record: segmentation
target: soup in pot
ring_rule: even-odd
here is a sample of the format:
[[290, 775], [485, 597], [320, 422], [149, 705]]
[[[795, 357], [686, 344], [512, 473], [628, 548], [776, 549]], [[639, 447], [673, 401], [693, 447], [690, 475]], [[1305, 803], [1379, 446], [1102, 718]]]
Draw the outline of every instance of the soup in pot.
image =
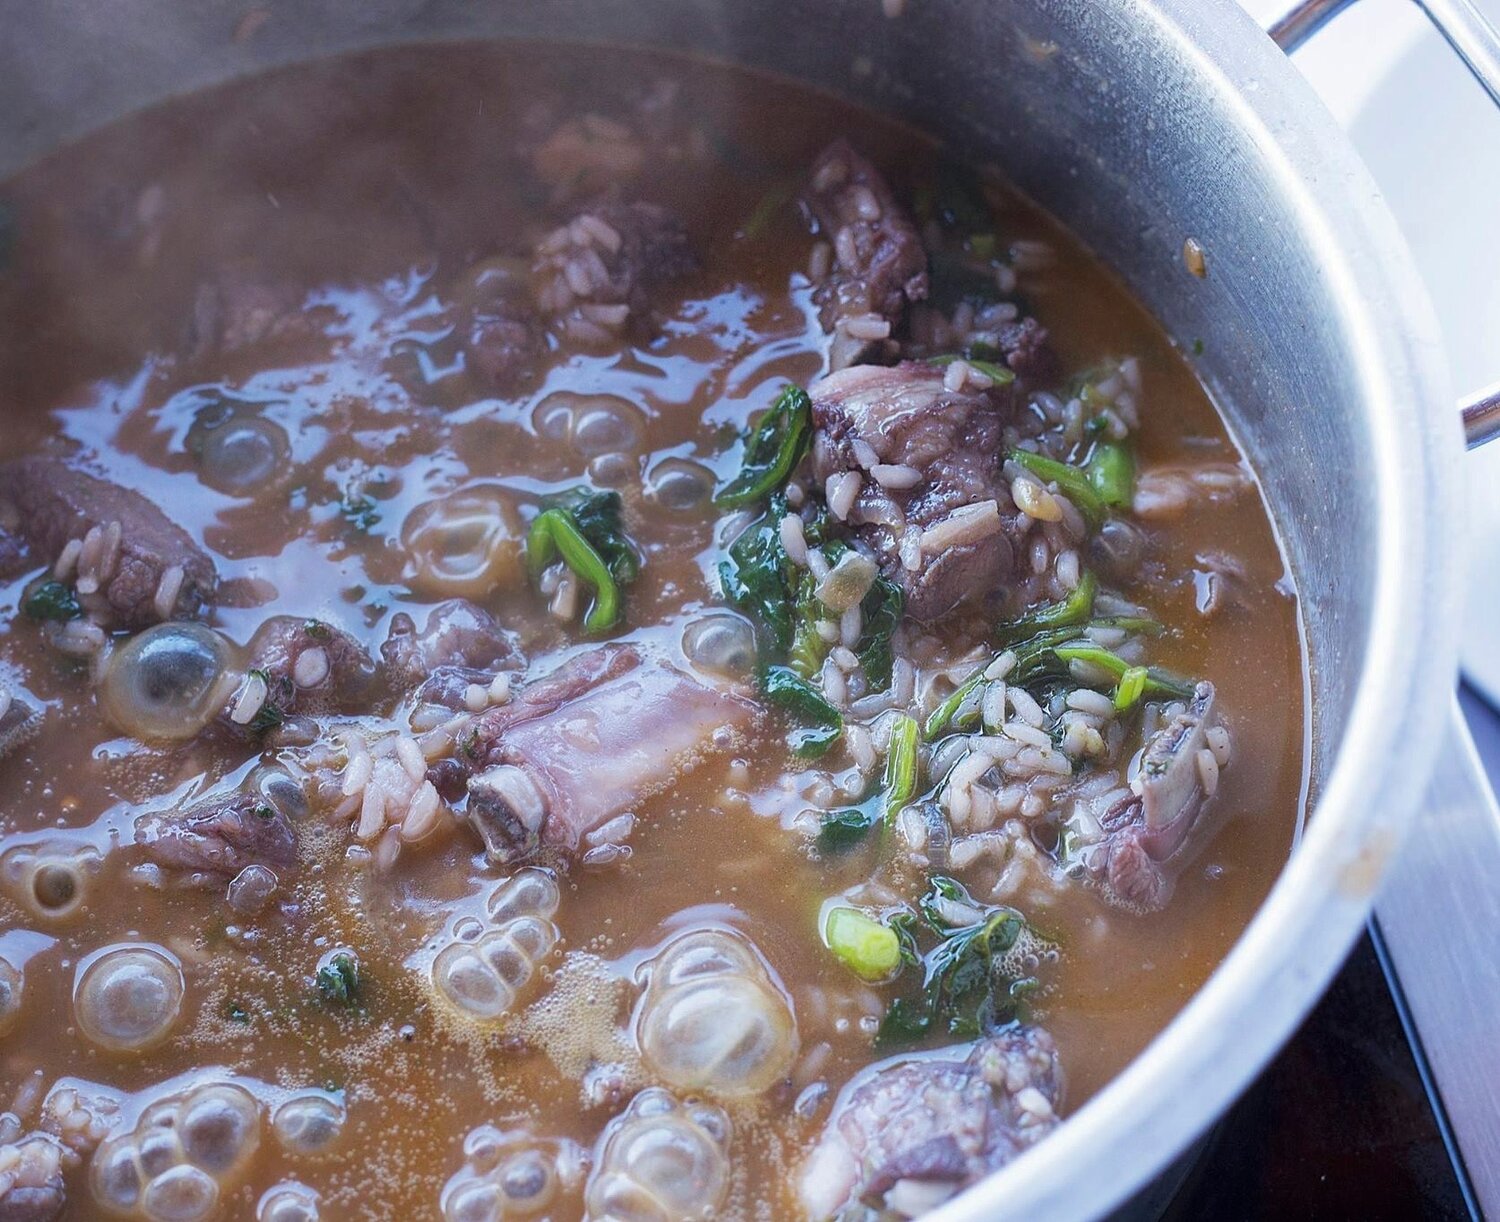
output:
[[704, 63], [616, 50], [481, 45], [392, 49], [290, 69], [172, 101], [57, 152], [5, 185], [0, 344], [8, 438], [0, 478], [0, 1216], [507, 1220], [916, 1217], [1036, 1144], [1129, 1061], [1201, 985], [1264, 897], [1292, 843], [1304, 792], [1304, 699], [1296, 601], [1258, 484], [1178, 349], [1073, 239], [989, 174], [953, 162], [921, 134], [788, 82]]

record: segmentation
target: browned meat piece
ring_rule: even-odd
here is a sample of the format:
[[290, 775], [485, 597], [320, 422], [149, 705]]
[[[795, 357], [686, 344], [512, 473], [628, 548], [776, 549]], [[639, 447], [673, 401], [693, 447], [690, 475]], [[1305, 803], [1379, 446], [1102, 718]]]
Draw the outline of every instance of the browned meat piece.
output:
[[297, 839], [291, 821], [262, 795], [252, 791], [212, 797], [181, 811], [158, 812], [141, 817], [135, 824], [135, 843], [143, 849], [147, 859], [160, 867], [208, 876], [215, 881], [226, 880], [251, 865], [288, 867], [296, 863]]
[[105, 623], [135, 630], [166, 619], [198, 617], [213, 603], [219, 581], [213, 562], [182, 529], [139, 493], [74, 469], [61, 459], [31, 456], [0, 465], [0, 487], [15, 509], [26, 539], [41, 560], [55, 564], [61, 556], [86, 610]]
[[610, 644], [576, 655], [544, 678], [528, 683], [511, 702], [489, 709], [477, 719], [472, 734], [468, 736], [465, 757], [477, 771], [503, 760], [502, 736], [511, 725], [550, 714], [568, 702], [638, 666], [642, 656], [634, 646]]
[[302, 311], [303, 295], [295, 285], [263, 276], [250, 262], [233, 262], [220, 267], [200, 285], [194, 302], [188, 337], [189, 358], [199, 359], [211, 352], [225, 354], [278, 338], [312, 338], [319, 333], [317, 323]]
[[521, 699], [487, 713], [478, 722], [486, 734], [472, 754], [482, 759], [482, 769], [468, 781], [468, 819], [484, 840], [487, 856], [496, 864], [527, 860], [543, 849], [572, 854], [586, 834], [626, 812], [699, 763], [704, 755], [733, 745], [757, 714], [755, 706], [741, 697], [710, 687], [656, 658], [627, 647], [605, 648], [575, 659], [565, 669], [523, 693]]
[[29, 698], [18, 693], [12, 689], [0, 684], [0, 759], [4, 758], [26, 743], [39, 732], [44, 720], [44, 711]]
[[19, 514], [15, 513], [7, 520], [0, 519], [0, 580], [11, 580], [34, 567], [29, 547], [20, 529]]
[[[1107, 835], [1089, 863], [1112, 900], [1132, 909], [1154, 911], [1164, 907], [1171, 897], [1172, 881], [1164, 865], [1183, 848], [1209, 800], [1204, 777], [1207, 760], [1215, 758], [1206, 736], [1214, 721], [1215, 689], [1211, 683], [1199, 682], [1189, 703], [1178, 711], [1151, 737], [1143, 752], [1135, 785], [1136, 793], [1114, 804], [1100, 820]], [[1217, 778], [1216, 761], [1209, 774]]]
[[942, 369], [907, 361], [894, 367], [857, 366], [826, 376], [810, 388], [815, 429], [810, 458], [811, 469], [837, 516], [839, 499], [852, 479], [859, 489], [846, 518], [874, 554], [884, 573], [906, 590], [906, 613], [925, 623], [936, 622], [957, 608], [1000, 595], [1012, 574], [1015, 555], [1011, 535], [1019, 522], [1002, 471], [1002, 433], [1012, 407], [1007, 388], [946, 390]]
[[33, 1132], [13, 1142], [0, 1143], [0, 1222], [51, 1222], [62, 1214], [67, 1199], [62, 1169], [63, 1147], [49, 1135]]
[[1000, 328], [999, 346], [1005, 362], [1021, 379], [1034, 386], [1041, 386], [1054, 382], [1058, 374], [1058, 363], [1049, 341], [1048, 332], [1033, 317], [1026, 317]]
[[917, 1217], [1008, 1162], [1056, 1128], [1063, 1086], [1054, 1040], [1040, 1028], [1020, 1026], [964, 1047], [944, 1050], [954, 1056], [885, 1062], [860, 1075], [842, 1092], [820, 1141], [804, 1166], [798, 1188], [809, 1219], [827, 1219], [863, 1205], [875, 1217]]
[[[488, 611], [465, 599], [450, 599], [432, 608], [420, 633], [411, 615], [400, 611], [393, 616], [387, 638], [380, 648], [390, 686], [404, 691], [424, 683], [441, 668], [460, 668], [473, 672], [487, 672], [485, 683], [499, 670], [520, 669], [525, 661], [514, 639]], [[464, 682], [479, 681], [477, 674]]]
[[652, 203], [601, 203], [583, 211], [538, 242], [533, 271], [537, 304], [544, 314], [551, 316], [570, 339], [599, 345], [610, 342], [629, 328], [641, 335], [652, 331], [652, 292], [669, 281], [693, 271], [697, 264], [684, 224], [672, 211]]
[[841, 138], [825, 149], [812, 166], [802, 198], [832, 250], [829, 273], [814, 290], [822, 325], [833, 337], [829, 367], [836, 370], [895, 351], [889, 337], [901, 326], [908, 303], [923, 300], [928, 292], [928, 259], [915, 225], [897, 202], [878, 170]]
[[530, 382], [535, 374], [544, 350], [544, 340], [540, 320], [529, 303], [513, 300], [502, 300], [472, 311], [467, 317], [464, 329], [463, 346], [467, 368], [490, 389], [503, 393], [515, 390]]
[[247, 676], [227, 705], [221, 720], [230, 729], [252, 728], [263, 729], [293, 714], [356, 708], [370, 690], [377, 669], [365, 648], [352, 635], [323, 621], [284, 615], [272, 617], [262, 624], [248, 644]]

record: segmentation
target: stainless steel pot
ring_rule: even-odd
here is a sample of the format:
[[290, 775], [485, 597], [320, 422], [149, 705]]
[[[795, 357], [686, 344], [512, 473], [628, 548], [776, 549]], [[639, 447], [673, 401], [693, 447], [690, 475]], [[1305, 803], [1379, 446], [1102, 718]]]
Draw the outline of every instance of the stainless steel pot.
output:
[[[1264, 907], [1211, 980], [1147, 1051], [1045, 1143], [939, 1212], [945, 1221], [1100, 1215], [1138, 1190], [1223, 1111], [1275, 1051], [1320, 994], [1369, 912], [1375, 889], [1420, 801], [1448, 714], [1455, 669], [1455, 495], [1460, 433], [1429, 307], [1396, 227], [1345, 138], [1277, 47], [1229, 0], [909, 0], [905, 14], [887, 20], [878, 0], [556, 0], [268, 0], [269, 18], [247, 38], [233, 38], [245, 0], [0, 1], [0, 174], [68, 138], [165, 96], [278, 63], [394, 41], [498, 36], [643, 43], [692, 49], [802, 77], [909, 117], [972, 156], [994, 162], [1086, 240], [1179, 339], [1203, 341], [1196, 362], [1262, 477], [1301, 589], [1311, 666], [1313, 817]], [[1207, 279], [1189, 276], [1180, 253], [1190, 236], [1207, 251]]]

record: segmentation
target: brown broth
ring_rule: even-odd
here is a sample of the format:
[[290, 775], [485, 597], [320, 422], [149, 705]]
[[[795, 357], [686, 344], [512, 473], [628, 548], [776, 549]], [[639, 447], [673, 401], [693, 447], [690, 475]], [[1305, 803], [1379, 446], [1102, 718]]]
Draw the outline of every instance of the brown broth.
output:
[[[496, 482], [532, 495], [578, 482], [584, 462], [535, 434], [530, 410], [555, 389], [626, 396], [644, 411], [643, 470], [662, 455], [690, 456], [726, 472], [724, 439], [790, 380], [804, 384], [820, 370], [822, 335], [807, 299], [805, 230], [787, 210], [755, 241], [734, 236], [769, 189], [791, 180], [832, 136], [846, 135], [890, 172], [899, 196], [932, 174], [937, 150], [919, 134], [824, 95], [701, 62], [561, 48], [454, 47], [389, 50], [273, 74], [172, 102], [96, 134], [27, 170], [5, 188], [17, 234], [0, 290], [0, 349], [11, 456], [73, 442], [99, 473], [144, 491], [213, 553], [223, 578], [268, 581], [280, 593], [270, 605], [220, 608], [213, 624], [242, 642], [268, 613], [326, 617], [378, 648], [394, 611], [424, 602], [404, 585], [398, 527], [414, 506], [465, 481]], [[220, 744], [159, 749], [120, 736], [101, 719], [83, 670], [50, 654], [17, 609], [24, 581], [0, 593], [6, 662], [51, 709], [43, 734], [0, 766], [0, 831], [9, 850], [64, 834], [95, 844], [103, 859], [80, 914], [52, 925], [0, 898], [1, 954], [29, 929], [56, 939], [30, 957], [20, 1023], [0, 1040], [0, 1102], [68, 1077], [127, 1092], [127, 1112], [171, 1078], [219, 1066], [272, 1098], [308, 1086], [343, 1092], [349, 1123], [332, 1154], [293, 1159], [266, 1132], [248, 1178], [228, 1199], [228, 1216], [246, 1217], [267, 1186], [292, 1176], [321, 1193], [327, 1217], [430, 1217], [468, 1130], [484, 1122], [592, 1143], [618, 1104], [587, 1105], [576, 1077], [587, 1041], [629, 1011], [631, 971], [675, 930], [715, 922], [749, 933], [799, 1006], [813, 987], [856, 997], [862, 990], [818, 942], [818, 906], [869, 867], [811, 858], [800, 836], [728, 796], [730, 761], [715, 761], [643, 807], [627, 862], [566, 875], [558, 919], [566, 951], [598, 955], [607, 980], [539, 1050], [448, 1018], [405, 962], [441, 928], [447, 909], [491, 880], [465, 832], [407, 849], [388, 873], [357, 860], [344, 827], [309, 825], [299, 879], [262, 915], [238, 918], [215, 890], [153, 890], [129, 875], [111, 848], [128, 837], [136, 804], [179, 804], [190, 786], [248, 766], [249, 754]], [[1152, 660], [1214, 681], [1236, 748], [1217, 801], [1217, 834], [1183, 873], [1165, 912], [1130, 916], [1081, 889], [1036, 918], [1064, 949], [1036, 1015], [1058, 1038], [1074, 1110], [1118, 1072], [1200, 987], [1263, 900], [1291, 846], [1303, 796], [1305, 719], [1298, 613], [1267, 511], [1254, 491], [1158, 529], [1155, 573], [1131, 591], [1174, 628]], [[535, 208], [512, 144], [531, 102], [564, 92], [568, 112], [601, 109], [636, 74], [675, 77], [708, 158], [651, 152], [650, 197], [680, 210], [704, 256], [655, 342], [617, 355], [558, 355], [535, 392], [517, 401], [414, 410], [380, 361], [435, 285], [533, 223]], [[1142, 466], [1240, 459], [1221, 418], [1167, 337], [1078, 243], [1021, 198], [999, 193], [1004, 235], [1050, 243], [1056, 260], [1023, 287], [1070, 371], [1124, 353], [1139, 357], [1147, 388], [1137, 451]], [[196, 287], [209, 268], [247, 256], [339, 311], [336, 352], [323, 342], [258, 345], [227, 361], [175, 358]], [[109, 1054], [84, 1040], [71, 1017], [74, 965], [97, 948], [127, 939], [162, 943], [183, 960], [188, 998], [170, 1041], [142, 1055]], [[222, 383], [261, 401], [290, 434], [299, 476], [287, 491], [239, 502], [204, 487], [183, 447], [195, 387]], [[683, 617], [716, 602], [714, 512], [668, 513], [640, 497], [638, 476], [623, 490], [647, 564], [628, 594], [630, 630], [675, 651]], [[732, 1217], [790, 1217], [792, 1171], [828, 1113], [796, 1119], [790, 1089], [737, 1112]], [[523, 636], [535, 675], [578, 642], [522, 587], [486, 603]], [[1244, 568], [1243, 602], [1210, 620], [1196, 615], [1189, 571], [1204, 550], [1231, 552]], [[320, 955], [339, 945], [356, 946], [369, 985], [356, 1013], [321, 1006], [311, 982]], [[337, 506], [342, 480], [369, 470], [381, 520], [367, 533], [351, 530]], [[877, 1055], [857, 1028], [837, 1038], [822, 1077], [836, 1088]], [[774, 732], [743, 750], [755, 792], [788, 766]], [[72, 1172], [70, 1205], [89, 1213], [85, 1173]]]

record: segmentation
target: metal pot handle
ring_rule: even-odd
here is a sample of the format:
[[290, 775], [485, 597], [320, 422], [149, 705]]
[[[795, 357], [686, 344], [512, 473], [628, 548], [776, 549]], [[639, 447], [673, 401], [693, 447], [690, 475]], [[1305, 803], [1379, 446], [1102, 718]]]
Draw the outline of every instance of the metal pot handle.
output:
[[[1500, 107], [1500, 34], [1470, 0], [1414, 0], [1495, 103]], [[1298, 0], [1294, 7], [1269, 28], [1270, 37], [1289, 55], [1326, 23], [1356, 0]], [[1500, 436], [1500, 381], [1462, 400], [1460, 404], [1467, 445], [1472, 448]]]

